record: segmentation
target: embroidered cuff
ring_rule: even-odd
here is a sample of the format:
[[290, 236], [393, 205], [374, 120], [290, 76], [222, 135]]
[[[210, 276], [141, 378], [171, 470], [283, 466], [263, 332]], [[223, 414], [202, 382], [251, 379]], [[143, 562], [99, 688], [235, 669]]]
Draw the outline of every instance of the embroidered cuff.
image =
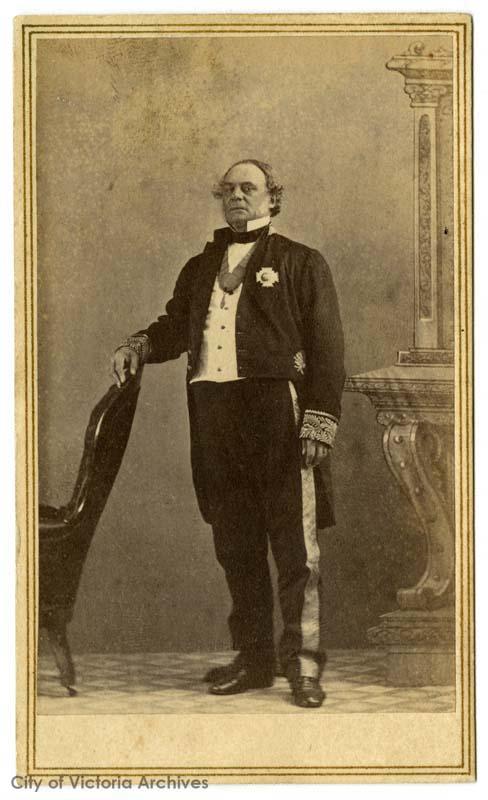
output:
[[338, 420], [333, 416], [324, 412], [307, 409], [304, 414], [303, 422], [300, 433], [300, 438], [305, 439], [310, 439], [322, 442], [331, 448], [333, 445], [338, 425]]
[[139, 335], [130, 336], [120, 344], [118, 350], [122, 347], [128, 347], [137, 353], [142, 364], [146, 362], [150, 354], [150, 350], [151, 350], [149, 337], [145, 334], [137, 334]]

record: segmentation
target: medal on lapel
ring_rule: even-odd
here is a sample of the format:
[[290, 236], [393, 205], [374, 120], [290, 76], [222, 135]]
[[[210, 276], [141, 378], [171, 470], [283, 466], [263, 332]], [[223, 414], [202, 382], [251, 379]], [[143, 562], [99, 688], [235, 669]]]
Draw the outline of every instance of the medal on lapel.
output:
[[271, 267], [262, 267], [256, 274], [256, 281], [264, 287], [273, 287], [273, 285], [279, 282], [279, 276], [278, 272]]

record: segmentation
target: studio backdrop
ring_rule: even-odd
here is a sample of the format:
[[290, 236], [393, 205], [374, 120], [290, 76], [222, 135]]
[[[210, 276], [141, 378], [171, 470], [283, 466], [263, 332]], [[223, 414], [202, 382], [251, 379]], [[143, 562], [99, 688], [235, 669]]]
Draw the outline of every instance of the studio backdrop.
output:
[[[347, 373], [354, 376], [395, 362], [397, 351], [412, 344], [414, 321], [414, 157], [411, 110], [400, 79], [384, 66], [408, 45], [403, 36], [282, 36], [276, 37], [49, 39], [37, 42], [37, 95], [36, 99], [38, 264], [39, 478], [41, 502], [59, 506], [68, 500], [74, 483], [90, 411], [109, 386], [111, 353], [127, 335], [144, 327], [162, 313], [182, 265], [201, 248], [223, 222], [219, 204], [211, 195], [212, 186], [230, 164], [242, 158], [255, 158], [271, 163], [285, 188], [282, 212], [272, 223], [279, 232], [319, 250], [330, 264], [338, 294], [345, 332]], [[225, 616], [229, 608], [224, 576], [214, 557], [211, 529], [200, 519], [191, 480], [185, 384], [186, 360], [145, 367], [137, 413], [123, 464], [95, 535], [82, 578], [69, 635], [75, 652], [112, 652], [225, 649], [229, 644]], [[367, 397], [346, 391], [333, 461], [337, 525], [320, 533], [326, 610], [326, 637], [329, 648], [365, 647], [366, 633], [382, 613], [396, 608], [397, 587], [415, 583], [424, 568], [425, 546], [414, 511], [390, 473], [380, 448], [381, 433]], [[429, 36], [429, 48], [450, 47], [450, 39]]]

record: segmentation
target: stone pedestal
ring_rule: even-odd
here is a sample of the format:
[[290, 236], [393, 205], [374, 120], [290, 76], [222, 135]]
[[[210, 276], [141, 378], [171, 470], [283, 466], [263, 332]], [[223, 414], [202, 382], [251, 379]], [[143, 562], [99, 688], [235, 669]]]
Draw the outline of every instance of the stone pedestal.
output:
[[393, 685], [404, 686], [439, 685], [453, 683], [455, 675], [454, 619], [455, 554], [453, 481], [454, 463], [454, 375], [452, 366], [407, 361], [400, 352], [398, 364], [388, 368], [348, 378], [347, 389], [367, 395], [376, 409], [378, 422], [384, 427], [383, 452], [390, 470], [416, 513], [426, 544], [427, 557], [423, 573], [415, 585], [397, 589], [398, 610], [381, 616], [379, 625], [368, 631], [368, 641], [386, 650], [385, 680]]
[[452, 55], [441, 49], [430, 52], [423, 42], [415, 42], [407, 52], [390, 59], [386, 67], [403, 75], [405, 91], [412, 102], [414, 129], [414, 247], [413, 346], [398, 353], [397, 363], [393, 366], [348, 378], [345, 389], [366, 394], [377, 411], [377, 421], [384, 427], [383, 450], [387, 464], [416, 513], [427, 545], [427, 557], [423, 574], [414, 586], [401, 588], [397, 592], [398, 610], [382, 616], [379, 625], [368, 632], [369, 641], [386, 650], [386, 679], [390, 684], [413, 686], [454, 683], [454, 581], [455, 553], [454, 530], [454, 348], [452, 123]]
[[380, 646], [386, 652], [385, 678], [388, 683], [395, 686], [449, 685], [455, 683], [455, 634], [453, 609], [444, 608], [433, 611], [397, 611], [382, 615], [379, 625], [368, 630], [368, 639], [374, 645]]

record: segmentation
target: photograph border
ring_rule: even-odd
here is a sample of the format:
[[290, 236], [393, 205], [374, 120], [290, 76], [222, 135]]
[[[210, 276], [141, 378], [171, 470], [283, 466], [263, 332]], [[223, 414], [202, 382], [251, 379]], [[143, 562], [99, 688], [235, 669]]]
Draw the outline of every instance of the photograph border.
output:
[[[74, 773], [135, 777], [166, 772], [211, 778], [215, 782], [290, 782], [397, 781], [471, 781], [475, 776], [473, 546], [472, 255], [472, 178], [471, 155], [472, 131], [472, 17], [462, 14], [236, 14], [180, 15], [36, 16], [20, 17], [15, 20], [15, 218], [17, 528], [17, 771], [38, 777]], [[239, 765], [223, 767], [195, 766], [123, 766], [63, 765], [47, 767], [38, 761], [38, 722], [36, 708], [37, 658], [37, 519], [38, 497], [37, 445], [36, 281], [37, 277], [35, 165], [35, 49], [38, 38], [176, 35], [277, 35], [281, 33], [301, 35], [314, 34], [451, 34], [455, 45], [454, 82], [455, 265], [455, 298], [456, 336], [455, 351], [456, 553], [457, 693], [461, 756], [459, 763], [342, 766], [324, 765], [301, 767], [273, 764], [257, 767]]]

